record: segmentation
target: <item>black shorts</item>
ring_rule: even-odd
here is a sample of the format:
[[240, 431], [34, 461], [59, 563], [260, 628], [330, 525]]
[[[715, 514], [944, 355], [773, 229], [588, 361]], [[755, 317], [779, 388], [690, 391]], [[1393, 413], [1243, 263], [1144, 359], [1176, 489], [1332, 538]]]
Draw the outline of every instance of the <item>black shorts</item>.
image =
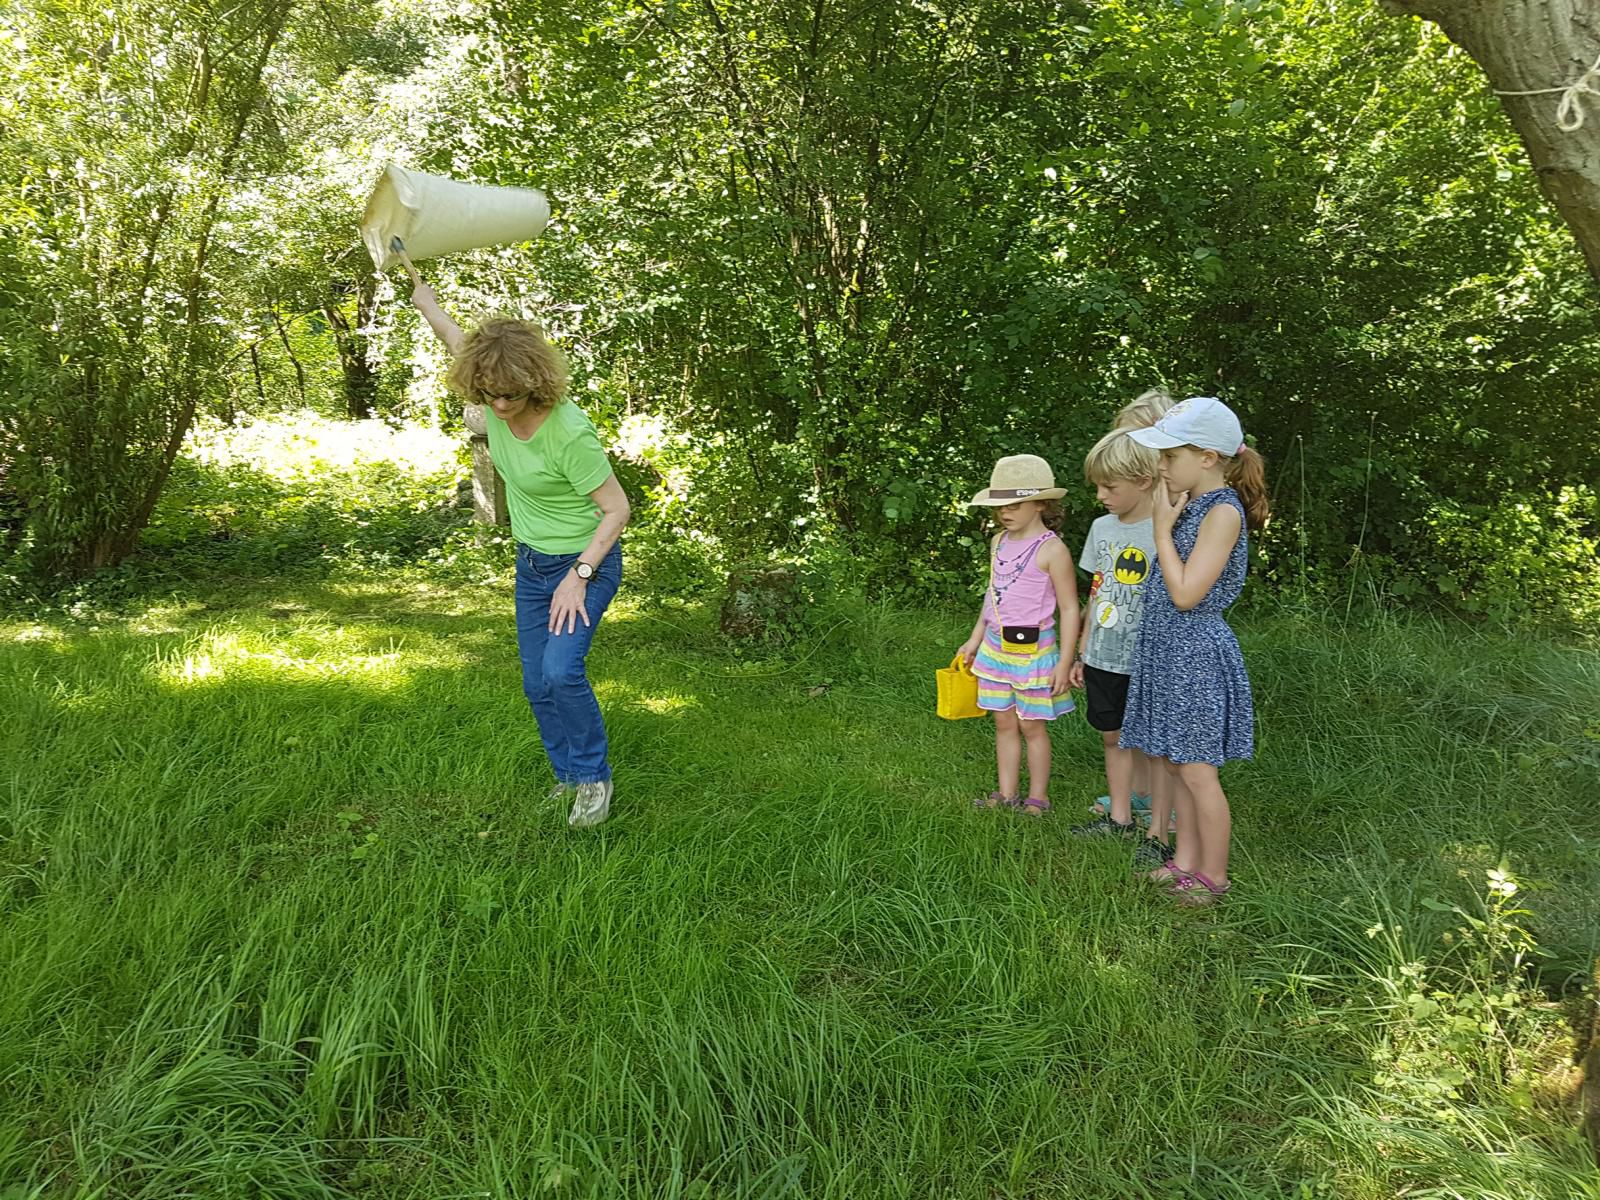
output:
[[1085, 663], [1084, 670], [1086, 718], [1090, 726], [1102, 732], [1114, 732], [1122, 728], [1131, 676], [1101, 670]]

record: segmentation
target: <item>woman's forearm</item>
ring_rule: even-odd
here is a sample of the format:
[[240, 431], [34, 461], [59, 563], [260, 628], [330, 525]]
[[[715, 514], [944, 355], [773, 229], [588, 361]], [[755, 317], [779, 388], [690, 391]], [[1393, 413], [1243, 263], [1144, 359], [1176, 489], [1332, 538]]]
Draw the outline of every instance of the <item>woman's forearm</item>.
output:
[[426, 283], [419, 283], [413, 291], [412, 301], [427, 321], [433, 331], [452, 355], [459, 354], [466, 337], [457, 323], [442, 309], [433, 290]]
[[605, 513], [589, 544], [579, 556], [580, 560], [597, 567], [617, 541], [622, 531], [631, 518], [631, 511], [627, 509]]

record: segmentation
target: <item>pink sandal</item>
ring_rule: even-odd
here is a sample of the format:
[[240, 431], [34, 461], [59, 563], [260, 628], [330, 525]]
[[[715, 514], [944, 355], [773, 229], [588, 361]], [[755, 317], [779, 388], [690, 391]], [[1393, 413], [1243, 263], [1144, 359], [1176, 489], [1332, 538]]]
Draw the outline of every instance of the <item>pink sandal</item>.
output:
[[1195, 907], [1211, 905], [1229, 893], [1232, 887], [1231, 881], [1227, 884], [1219, 886], [1201, 872], [1176, 872], [1167, 887], [1168, 894], [1182, 906]]

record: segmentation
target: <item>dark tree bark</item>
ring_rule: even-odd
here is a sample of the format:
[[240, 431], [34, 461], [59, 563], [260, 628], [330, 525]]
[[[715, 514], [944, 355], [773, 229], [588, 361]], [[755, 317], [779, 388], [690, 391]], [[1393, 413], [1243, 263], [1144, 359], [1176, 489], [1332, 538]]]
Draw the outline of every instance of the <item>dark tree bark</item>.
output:
[[285, 326], [275, 304], [271, 314], [281, 343], [295, 373], [300, 404], [303, 408], [307, 404], [305, 371], [303, 366], [294, 352]]
[[[333, 333], [341, 366], [347, 413], [351, 419], [364, 419], [373, 416], [378, 387], [378, 378], [369, 353], [370, 336], [368, 332], [376, 315], [376, 276], [365, 275], [352, 285], [337, 286], [335, 297], [324, 306], [323, 312]], [[354, 323], [345, 313], [342, 296], [353, 291], [356, 301]]]
[[[1563, 129], [1557, 118], [1563, 89], [1585, 78], [1600, 56], [1600, 10], [1588, 0], [1378, 0], [1386, 12], [1432, 20], [1479, 64], [1497, 93], [1542, 93], [1516, 95], [1502, 94], [1500, 98], [1527, 151], [1544, 195], [1573, 234], [1594, 279], [1600, 283], [1600, 95], [1578, 95], [1574, 102], [1582, 108], [1583, 122], [1578, 129]], [[1600, 79], [1591, 76], [1589, 85], [1600, 93]]]
[[[251, 364], [254, 384], [260, 406], [263, 411], [267, 404], [262, 372], [257, 344], [252, 342], [249, 348], [249, 356]], [[230, 426], [235, 423], [236, 415], [235, 407], [230, 400], [226, 417], [227, 422]]]

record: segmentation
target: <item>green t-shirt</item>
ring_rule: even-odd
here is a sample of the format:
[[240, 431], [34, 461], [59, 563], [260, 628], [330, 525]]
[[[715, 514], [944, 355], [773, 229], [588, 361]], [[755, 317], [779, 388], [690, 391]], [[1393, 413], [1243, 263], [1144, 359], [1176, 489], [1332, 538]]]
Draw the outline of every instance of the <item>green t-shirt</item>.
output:
[[505, 483], [512, 530], [516, 540], [547, 554], [579, 553], [589, 544], [602, 515], [590, 496], [613, 472], [594, 426], [583, 411], [569, 400], [557, 403], [528, 441], [519, 440], [489, 406], [484, 408], [491, 459]]

